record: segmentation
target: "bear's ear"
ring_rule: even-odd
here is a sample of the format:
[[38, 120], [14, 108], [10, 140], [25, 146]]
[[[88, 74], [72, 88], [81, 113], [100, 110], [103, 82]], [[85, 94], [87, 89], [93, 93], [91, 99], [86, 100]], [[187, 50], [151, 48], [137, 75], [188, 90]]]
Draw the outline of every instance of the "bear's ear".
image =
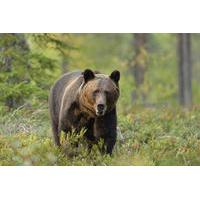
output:
[[116, 70], [112, 72], [110, 76], [111, 79], [116, 83], [118, 83], [120, 79], [120, 72], [117, 70]]
[[87, 82], [90, 80], [91, 80], [95, 78], [95, 75], [92, 70], [88, 69], [87, 69], [83, 72], [83, 76], [86, 83]]

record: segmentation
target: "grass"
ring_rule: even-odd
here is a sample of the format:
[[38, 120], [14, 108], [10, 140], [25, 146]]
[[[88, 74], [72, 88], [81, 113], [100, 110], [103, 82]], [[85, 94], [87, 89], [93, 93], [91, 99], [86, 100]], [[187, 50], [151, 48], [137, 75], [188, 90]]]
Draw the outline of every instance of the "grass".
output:
[[[47, 108], [43, 107], [35, 110], [24, 108], [7, 113], [1, 114], [0, 119], [0, 165], [8, 166], [13, 165], [60, 165], [64, 166], [69, 165], [101, 165], [105, 166], [110, 165], [148, 165], [159, 166], [184, 165], [188, 166], [193, 165], [200, 165], [200, 107], [195, 107], [189, 111], [183, 110], [179, 108], [161, 108], [157, 109], [151, 108], [134, 108], [127, 114], [119, 114], [118, 121], [119, 128], [124, 138], [123, 140], [118, 140], [113, 153], [113, 157], [107, 156], [103, 156], [99, 153], [97, 145], [93, 147], [92, 152], [88, 154], [86, 142], [80, 133], [80, 136], [74, 135], [68, 136], [67, 141], [62, 136], [62, 148], [58, 148], [54, 146], [51, 136], [51, 131]], [[73, 145], [76, 140], [80, 140], [78, 148]]]

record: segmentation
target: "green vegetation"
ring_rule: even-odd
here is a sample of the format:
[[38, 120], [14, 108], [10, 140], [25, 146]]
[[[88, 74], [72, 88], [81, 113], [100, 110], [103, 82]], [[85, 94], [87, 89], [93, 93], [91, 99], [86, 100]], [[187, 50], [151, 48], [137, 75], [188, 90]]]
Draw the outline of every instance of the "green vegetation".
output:
[[[198, 55], [200, 48], [199, 34], [192, 34], [193, 46], [192, 50], [193, 60], [193, 106], [189, 111], [179, 107], [177, 99], [178, 95], [178, 80], [176, 50], [176, 36], [172, 34], [149, 34], [147, 45], [147, 64], [143, 83], [139, 89], [145, 97], [145, 101], [139, 96], [133, 99], [133, 94], [137, 89], [130, 66], [134, 56], [133, 34], [0, 34], [0, 160], [0, 165], [200, 165], [200, 109], [199, 105], [200, 95], [199, 71], [200, 59]], [[62, 142], [63, 146], [59, 149], [53, 145], [52, 136], [47, 104], [50, 87], [59, 76], [66, 71], [81, 70], [89, 68], [105, 73], [109, 73], [115, 69], [120, 70], [121, 74], [120, 86], [121, 94], [118, 104], [118, 126], [125, 140], [118, 140], [112, 157], [100, 155], [97, 145], [93, 147], [92, 152], [88, 154], [86, 142], [83, 137], [74, 135], [68, 136], [67, 141], [63, 135]], [[76, 140], [80, 140], [79, 147], [75, 147]]]
[[[65, 141], [64, 134], [62, 140], [62, 148], [58, 148], [54, 146], [51, 136], [51, 131], [46, 108], [38, 110], [18, 110], [1, 117], [0, 125], [0, 165], [200, 165], [200, 141], [199, 139], [200, 135], [199, 131], [200, 109], [196, 107], [189, 112], [178, 109], [170, 109], [162, 108], [158, 110], [152, 109], [135, 108], [127, 116], [119, 115], [119, 127], [125, 140], [118, 140], [112, 157], [108, 156], [103, 156], [99, 153], [97, 145], [93, 147], [92, 152], [88, 154], [86, 142], [82, 136], [71, 135]], [[78, 140], [80, 140], [78, 148], [73, 144]]]

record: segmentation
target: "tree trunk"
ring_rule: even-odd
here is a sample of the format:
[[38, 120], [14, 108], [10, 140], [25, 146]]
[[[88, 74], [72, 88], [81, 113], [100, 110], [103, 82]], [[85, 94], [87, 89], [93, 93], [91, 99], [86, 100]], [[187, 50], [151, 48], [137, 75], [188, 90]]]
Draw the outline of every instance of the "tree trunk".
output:
[[133, 76], [135, 81], [136, 87], [136, 91], [134, 91], [132, 96], [133, 100], [138, 99], [139, 95], [140, 96], [142, 97], [142, 101], [145, 101], [145, 95], [140, 89], [144, 82], [145, 73], [147, 65], [147, 51], [146, 47], [147, 39], [147, 34], [145, 33], [136, 33], [132, 36], [134, 36], [134, 43], [133, 43], [135, 51], [135, 54], [132, 65], [131, 67]]
[[192, 104], [192, 72], [191, 53], [191, 34], [187, 33], [181, 33], [177, 35], [178, 43], [178, 50], [179, 70], [179, 101], [182, 106], [186, 107], [190, 107]]
[[142, 83], [143, 85], [144, 79], [144, 75], [146, 67], [146, 40], [147, 38], [145, 33], [135, 33], [134, 35], [135, 39], [134, 44], [136, 54], [135, 55], [134, 75], [135, 79], [136, 85], [138, 88]]

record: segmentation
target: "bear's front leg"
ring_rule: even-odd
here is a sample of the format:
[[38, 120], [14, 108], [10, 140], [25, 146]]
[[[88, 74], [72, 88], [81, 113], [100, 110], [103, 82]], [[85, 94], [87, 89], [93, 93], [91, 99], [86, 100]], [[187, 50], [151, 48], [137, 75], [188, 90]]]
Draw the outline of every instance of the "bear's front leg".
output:
[[103, 151], [107, 152], [106, 153], [111, 155], [113, 150], [113, 148], [116, 142], [117, 132], [117, 123], [116, 110], [115, 108], [110, 112], [101, 117], [97, 117], [95, 120], [94, 127], [94, 135], [97, 139], [102, 138], [104, 139], [104, 144], [102, 150]]
[[111, 138], [105, 138], [105, 141], [106, 153], [111, 155], [113, 150], [113, 148], [116, 142], [116, 136], [115, 138], [113, 137]]

